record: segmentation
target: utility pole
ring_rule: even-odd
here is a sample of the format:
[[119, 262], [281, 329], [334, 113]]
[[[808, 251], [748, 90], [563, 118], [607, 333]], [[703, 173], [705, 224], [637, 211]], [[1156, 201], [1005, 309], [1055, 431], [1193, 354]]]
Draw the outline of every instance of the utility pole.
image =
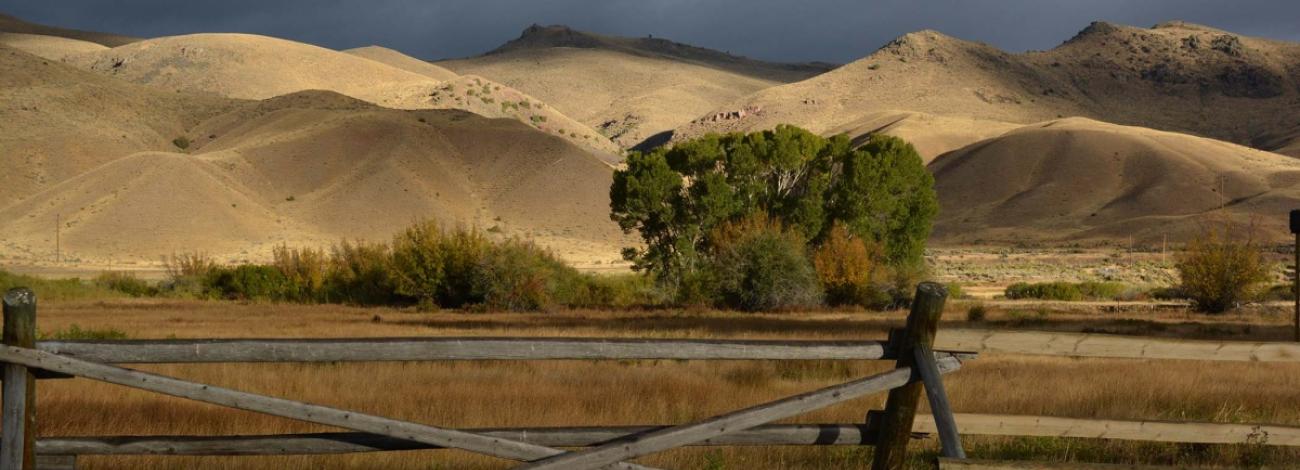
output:
[[1131, 268], [1135, 266], [1134, 251], [1134, 239], [1132, 235], [1130, 235], [1128, 241], [1128, 259], [1130, 267]]
[[56, 264], [61, 264], [61, 213], [56, 213]]
[[1219, 193], [1221, 200], [1220, 210], [1225, 209], [1227, 200], [1225, 189], [1226, 183], [1226, 176], [1220, 175], [1219, 178]]

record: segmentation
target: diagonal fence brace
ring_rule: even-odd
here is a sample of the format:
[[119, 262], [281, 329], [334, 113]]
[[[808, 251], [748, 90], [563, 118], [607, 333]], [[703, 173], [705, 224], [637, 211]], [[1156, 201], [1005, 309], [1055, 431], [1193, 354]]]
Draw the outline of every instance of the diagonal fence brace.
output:
[[[265, 396], [173, 378], [165, 376], [70, 358], [38, 350], [11, 346], [0, 347], [0, 362], [15, 364], [58, 372], [206, 403], [402, 439], [433, 445], [459, 449], [519, 461], [532, 461], [565, 454], [562, 450], [513, 440], [436, 427], [273, 397]], [[644, 470], [650, 468], [636, 464], [609, 462], [614, 468]]]
[[924, 344], [916, 344], [913, 348], [915, 368], [921, 377], [940, 439], [942, 452], [944, 457], [964, 459], [966, 455], [962, 446], [959, 433], [934, 355], [929, 346]]
[[[625, 437], [582, 451], [571, 452], [516, 467], [521, 470], [562, 469], [574, 470], [595, 469], [613, 463], [717, 437], [728, 433], [746, 430], [766, 423], [811, 411], [870, 394], [885, 391], [908, 384], [914, 378], [911, 368], [899, 368], [887, 372], [754, 406], [703, 420]], [[961, 364], [957, 358], [949, 356], [936, 361], [936, 368], [943, 373], [959, 369]]]

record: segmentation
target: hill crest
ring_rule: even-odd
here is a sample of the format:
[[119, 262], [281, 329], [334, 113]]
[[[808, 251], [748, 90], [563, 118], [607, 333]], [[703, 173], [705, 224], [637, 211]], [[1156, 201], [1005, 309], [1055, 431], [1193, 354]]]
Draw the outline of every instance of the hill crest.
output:
[[140, 38], [114, 34], [55, 27], [29, 22], [11, 15], [0, 13], [0, 32], [31, 34], [54, 36], [93, 42], [109, 47], [113, 47], [141, 40]]
[[533, 24], [523, 30], [520, 36], [484, 54], [486, 56], [523, 50], [562, 47], [589, 49], [603, 49], [642, 56], [674, 59], [725, 68], [737, 66], [752, 67], [756, 66], [805, 73], [820, 73], [832, 69], [837, 65], [823, 62], [784, 63], [758, 60], [717, 50], [650, 36], [644, 37], [623, 37], [582, 31], [563, 25], [544, 25]]
[[[1194, 134], [1249, 145], [1263, 137], [1289, 132], [1300, 122], [1276, 116], [1300, 116], [1300, 44], [1243, 36], [1185, 23], [1167, 23], [1148, 29], [1096, 21], [1053, 50], [1010, 53], [982, 43], [966, 41], [928, 30], [903, 35], [863, 58], [807, 80], [767, 88], [714, 109], [700, 116], [735, 116], [731, 119], [701, 119], [674, 129], [674, 141], [710, 132], [745, 131], [771, 128], [780, 123], [796, 124], [821, 133], [883, 110], [907, 111], [1024, 124], [1071, 116], [1082, 116], [1118, 123]], [[737, 110], [762, 110], [740, 114]]]

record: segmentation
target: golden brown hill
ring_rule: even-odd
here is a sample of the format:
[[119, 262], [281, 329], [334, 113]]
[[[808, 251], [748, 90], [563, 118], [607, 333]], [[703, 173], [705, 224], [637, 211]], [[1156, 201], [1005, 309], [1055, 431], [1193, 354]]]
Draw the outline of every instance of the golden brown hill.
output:
[[825, 132], [830, 135], [843, 134], [855, 136], [855, 145], [863, 143], [873, 134], [885, 134], [903, 138], [914, 146], [927, 164], [938, 156], [980, 140], [992, 138], [1022, 126], [1005, 122], [904, 111], [883, 111], [865, 114], [861, 119], [843, 124]]
[[487, 53], [491, 55], [531, 49], [543, 49], [560, 47], [587, 49], [603, 49], [633, 55], [662, 58], [730, 70], [741, 74], [785, 82], [795, 81], [833, 69], [836, 65], [818, 62], [800, 63], [781, 63], [762, 61], [715, 50], [654, 37], [634, 38], [606, 35], [575, 30], [563, 25], [542, 26], [534, 24], [524, 30], [520, 36]]
[[63, 259], [79, 261], [132, 260], [154, 261], [169, 253], [200, 251], [224, 257], [246, 258], [280, 242], [322, 244], [321, 237], [303, 240], [313, 234], [311, 229], [279, 215], [261, 197], [229, 176], [224, 169], [210, 161], [183, 154], [160, 152], [144, 152], [121, 158], [70, 179], [32, 197], [0, 210], [0, 235], [9, 258], [50, 259], [54, 249], [55, 221], [60, 219]]
[[10, 251], [40, 257], [52, 249], [51, 232], [54, 214], [62, 215], [64, 252], [83, 259], [154, 259], [171, 251], [203, 250], [225, 258], [261, 258], [277, 243], [326, 245], [342, 238], [382, 239], [416, 220], [432, 218], [448, 224], [474, 225], [509, 235], [525, 235], [576, 261], [612, 258], [623, 241], [617, 226], [608, 220], [608, 186], [613, 170], [586, 150], [513, 120], [488, 119], [462, 111], [436, 110], [406, 111], [384, 108], [330, 92], [307, 91], [243, 105], [194, 126], [189, 133], [196, 136], [188, 154], [147, 152], [112, 161], [0, 211], [0, 234]]
[[463, 75], [453, 80], [441, 82], [426, 98], [429, 107], [437, 109], [458, 109], [465, 110], [487, 117], [515, 119], [544, 132], [555, 135], [597, 152], [604, 161], [612, 165], [622, 161], [622, 148], [592, 128], [573, 119], [541, 100], [512, 88], [475, 75]]
[[685, 123], [718, 106], [764, 88], [813, 76], [830, 68], [827, 64], [781, 64], [764, 62], [660, 39], [614, 37], [576, 31], [562, 26], [532, 26], [519, 37], [494, 51], [477, 57], [439, 62], [443, 66], [458, 73], [479, 75], [533, 95], [580, 122], [595, 128], [623, 147], [633, 147]]
[[230, 98], [263, 99], [309, 89], [328, 90], [390, 107], [409, 107], [419, 94], [437, 82], [425, 76], [395, 68], [376, 61], [307, 44], [264, 36], [245, 34], [213, 33], [163, 37], [145, 40], [107, 50], [69, 58], [68, 62], [81, 67], [132, 82], [185, 93], [209, 93]]
[[25, 21], [10, 15], [0, 13], [0, 32], [54, 36], [86, 41], [100, 44], [109, 47], [113, 47], [141, 40], [138, 38], [106, 33], [85, 31], [48, 26]]
[[52, 60], [61, 60], [66, 56], [109, 49], [105, 46], [92, 42], [55, 36], [17, 33], [10, 33], [0, 32], [0, 44], [44, 58]]
[[486, 117], [509, 118], [524, 122], [540, 130], [553, 133], [596, 151], [607, 163], [615, 164], [621, 161], [622, 149], [617, 145], [588, 126], [572, 119], [536, 98], [509, 87], [482, 77], [472, 75], [460, 76], [442, 67], [378, 46], [370, 46], [343, 51], [432, 78], [441, 82], [427, 97], [428, 103], [424, 107], [439, 109], [463, 109]]
[[373, 60], [397, 68], [422, 75], [440, 81], [453, 80], [459, 77], [456, 73], [428, 62], [414, 58], [388, 48], [374, 45], [346, 50], [342, 52]]
[[232, 106], [232, 101], [164, 92], [116, 80], [0, 45], [0, 152], [12, 170], [0, 173], [0, 208], [118, 158], [146, 150], [175, 150], [174, 139], [183, 135], [188, 128]]
[[871, 55], [827, 73], [799, 82], [765, 89], [705, 113], [693, 123], [680, 127], [674, 138], [681, 139], [711, 131], [756, 130], [790, 122], [824, 134], [888, 109], [963, 118], [1025, 124], [1070, 116], [1083, 116], [1105, 121], [1195, 134], [1246, 144], [1261, 136], [1295, 128], [1300, 122], [1300, 48], [1298, 44], [1247, 37], [1183, 23], [1168, 23], [1147, 29], [1096, 22], [1067, 42], [1049, 51], [1010, 54], [984, 44], [955, 39], [934, 31], [912, 32], [893, 41]]
[[1109, 124], [1082, 118], [1070, 118], [1027, 126], [938, 157], [931, 165], [942, 209], [936, 223], [935, 238], [947, 242], [997, 241], [1001, 242], [1136, 238], [1138, 242], [1183, 239], [1209, 221], [1226, 219], [1242, 223], [1257, 219], [1263, 236], [1274, 241], [1286, 231], [1284, 213], [1300, 204], [1300, 161], [1234, 144], [1170, 132]]
[[242, 99], [265, 99], [306, 90], [328, 90], [390, 108], [405, 109], [463, 109], [490, 117], [512, 118], [608, 155], [605, 159], [616, 160], [617, 146], [586, 126], [571, 119], [535, 98], [478, 77], [455, 77], [440, 82], [425, 73], [439, 74], [433, 64], [419, 73], [392, 66], [391, 61], [415, 70], [411, 63], [419, 61], [391, 50], [349, 54], [302, 43], [263, 36], [243, 34], [195, 34], [150, 39], [111, 49], [68, 57], [67, 61], [77, 66], [131, 82], [188, 94], [203, 93]]

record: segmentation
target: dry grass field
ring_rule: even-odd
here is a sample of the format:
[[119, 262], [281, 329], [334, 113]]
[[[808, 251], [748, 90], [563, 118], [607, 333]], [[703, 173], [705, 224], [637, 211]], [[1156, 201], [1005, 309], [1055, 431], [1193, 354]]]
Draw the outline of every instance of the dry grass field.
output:
[[[888, 362], [700, 361], [551, 361], [345, 364], [240, 364], [140, 366], [147, 370], [223, 386], [443, 426], [480, 427], [679, 423], [885, 370]], [[39, 330], [49, 333], [72, 327], [118, 329], [132, 338], [412, 336], [554, 336], [863, 339], [883, 338], [888, 328], [901, 325], [904, 312], [877, 313], [836, 311], [776, 315], [676, 310], [615, 312], [573, 311], [532, 314], [420, 313], [396, 309], [218, 302], [117, 300], [101, 302], [44, 303], [39, 312]], [[1076, 359], [984, 354], [946, 379], [956, 412], [1128, 419], [1162, 419], [1300, 424], [1300, 364]], [[250, 434], [324, 431], [328, 428], [194, 403], [79, 379], [41, 382], [38, 396], [40, 436], [151, 434]], [[1300, 457], [1300, 450], [1249, 445], [1186, 445], [1055, 438], [965, 437], [971, 457], [1213, 466], [1286, 468]], [[1233, 339], [1279, 339], [1287, 327], [1285, 315], [1265, 309], [1210, 318], [1179, 311], [1141, 312], [1053, 311], [1027, 325], [1015, 311], [995, 308], [978, 325], [965, 322], [965, 304], [953, 301], [942, 329], [961, 327], [1078, 330], [1114, 328], [1117, 332]], [[95, 457], [83, 459], [85, 468], [194, 468], [198, 469], [289, 468], [505, 468], [508, 462], [454, 451], [414, 451], [332, 456], [258, 457]], [[669, 468], [867, 468], [870, 448], [691, 448], [646, 457], [642, 462]], [[856, 400], [797, 418], [794, 422], [861, 422], [868, 409], [883, 407], [883, 395]], [[935, 453], [935, 440], [914, 443], [916, 468]]]

